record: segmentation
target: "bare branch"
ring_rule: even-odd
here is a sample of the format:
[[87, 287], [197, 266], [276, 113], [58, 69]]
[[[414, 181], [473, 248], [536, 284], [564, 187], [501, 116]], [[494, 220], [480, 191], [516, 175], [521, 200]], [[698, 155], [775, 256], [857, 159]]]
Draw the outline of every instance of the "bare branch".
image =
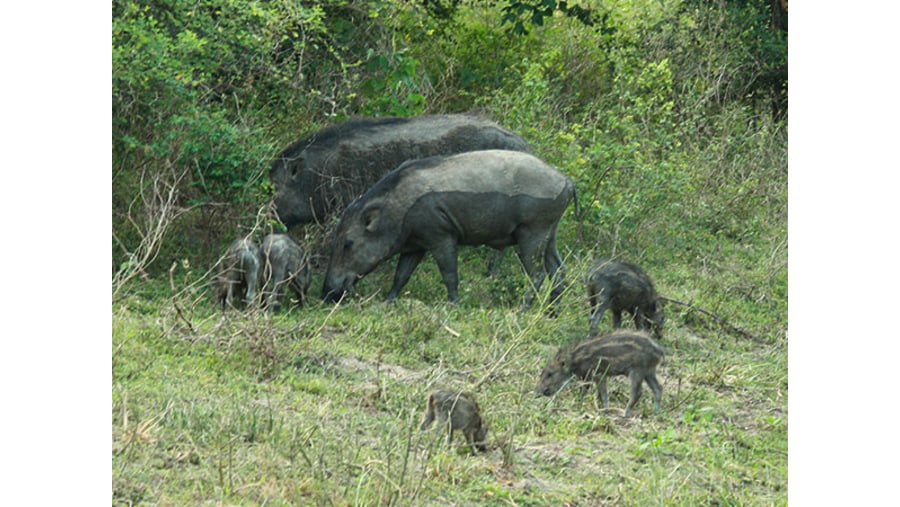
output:
[[664, 301], [685, 306], [711, 318], [723, 328], [730, 332], [735, 333], [759, 343], [767, 343], [766, 341], [747, 331], [741, 328], [731, 324], [724, 318], [716, 314], [692, 304], [683, 302], [666, 297], [661, 296], [660, 299], [664, 300]]
[[[176, 206], [179, 195], [178, 186], [188, 174], [188, 169], [176, 169], [172, 163], [168, 162], [164, 170], [151, 172], [147, 167], [141, 169], [140, 188], [137, 195], [128, 206], [127, 219], [141, 240], [134, 250], [126, 253], [126, 260], [113, 276], [112, 285], [112, 296], [115, 301], [124, 286], [142, 273], [147, 266], [155, 260], [164, 237], [169, 226], [189, 209], [181, 209]], [[113, 235], [121, 246], [125, 246], [118, 240], [114, 230]]]

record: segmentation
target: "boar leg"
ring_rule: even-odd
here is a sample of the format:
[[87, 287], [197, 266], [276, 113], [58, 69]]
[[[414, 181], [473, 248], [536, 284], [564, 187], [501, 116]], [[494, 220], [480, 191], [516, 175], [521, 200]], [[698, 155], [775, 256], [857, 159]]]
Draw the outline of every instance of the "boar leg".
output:
[[622, 314], [621, 310], [617, 310], [613, 312], [613, 325], [614, 329], [618, 329], [621, 328]]
[[234, 269], [229, 271], [229, 278], [227, 298], [227, 303], [229, 307], [234, 308], [238, 308], [238, 307], [242, 301], [242, 290], [244, 283], [242, 278], [244, 275], [240, 265], [238, 263]]
[[306, 306], [306, 287], [301, 283], [299, 278], [299, 274], [294, 274], [291, 283], [291, 287], [298, 299], [300, 307]]
[[604, 313], [608, 308], [610, 304], [609, 300], [602, 292], [601, 294], [592, 296], [592, 311], [590, 317], [590, 335], [593, 336], [597, 335], [600, 321]]
[[598, 299], [598, 294], [595, 294], [593, 290], [589, 286], [588, 291], [588, 296], [589, 306], [591, 318], [593, 318], [594, 313], [596, 308], [599, 303]]
[[431, 401], [429, 398], [429, 406], [427, 410], [426, 415], [423, 420], [420, 426], [420, 431], [425, 431], [428, 427], [434, 420], [435, 416], [434, 410], [431, 405]]
[[245, 271], [247, 289], [245, 299], [246, 308], [250, 309], [255, 302], [259, 272], [258, 265], [251, 265], [248, 270]]
[[437, 264], [442, 277], [443, 282], [448, 292], [448, 301], [453, 302], [458, 302], [458, 266], [457, 249], [455, 243], [450, 243], [431, 250], [433, 256]]
[[413, 272], [424, 257], [425, 250], [402, 253], [399, 258], [392, 287], [387, 296], [388, 300], [396, 299], [402, 289], [408, 282]]
[[227, 288], [225, 302], [223, 306], [223, 311], [227, 307], [233, 307], [234, 288], [235, 282], [231, 279], [230, 275], [227, 281]]
[[473, 454], [478, 454], [478, 449], [477, 449], [475, 437], [476, 429], [470, 428], [465, 431], [465, 436], [468, 444]]
[[629, 371], [629, 378], [631, 382], [631, 395], [625, 410], [625, 417], [628, 417], [632, 408], [639, 400], [642, 394], [642, 383], [644, 379], [643, 371], [636, 368], [634, 368]]
[[601, 404], [604, 409], [609, 407], [608, 406], [607, 375], [603, 374], [597, 383], [598, 389], [598, 393], [601, 400]]
[[654, 402], [656, 410], [659, 411], [660, 409], [660, 402], [662, 390], [657, 378], [655, 372], [651, 372], [646, 375], [645, 379], [647, 383], [650, 387], [653, 392], [654, 396]]
[[447, 445], [448, 447], [452, 447], [452, 442], [453, 428], [452, 424], [450, 420], [448, 420], [446, 425], [447, 427]]
[[227, 281], [224, 283], [228, 284], [225, 290], [225, 299], [222, 300], [222, 312], [226, 309], [231, 307], [231, 302], [234, 297], [234, 283], [229, 276]]
[[551, 292], [551, 300], [555, 305], [563, 290], [565, 269], [560, 255], [556, 245], [556, 229], [554, 228], [544, 245], [544, 269], [547, 274], [553, 281], [554, 285]]
[[274, 284], [273, 277], [273, 265], [267, 260], [263, 266], [260, 288], [260, 298], [262, 307], [267, 310], [271, 308], [271, 293]]
[[635, 328], [641, 330], [648, 330], [648, 321], [640, 307], [634, 309], [633, 318], [635, 324]]
[[532, 286], [529, 290], [525, 302], [525, 307], [529, 308], [533, 303], [546, 275], [542, 265], [537, 263], [544, 241], [540, 236], [535, 234], [529, 234], [529, 231], [521, 231], [524, 233], [516, 234], [517, 242], [517, 254], [525, 270], [532, 282]]
[[226, 269], [225, 269], [223, 278], [225, 285], [223, 309], [233, 307], [233, 302], [235, 289], [235, 285], [239, 279], [238, 267], [232, 259], [228, 259]]
[[271, 291], [268, 296], [268, 310], [273, 312], [280, 309], [282, 300], [282, 296], [284, 289], [284, 285], [286, 281], [286, 267], [285, 263], [278, 260], [272, 267], [271, 279], [272, 287]]

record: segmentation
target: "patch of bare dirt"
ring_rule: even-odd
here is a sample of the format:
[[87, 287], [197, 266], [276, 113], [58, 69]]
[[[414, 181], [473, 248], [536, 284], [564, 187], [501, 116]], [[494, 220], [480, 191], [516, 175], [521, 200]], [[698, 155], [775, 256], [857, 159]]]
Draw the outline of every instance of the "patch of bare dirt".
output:
[[409, 369], [402, 366], [387, 363], [367, 361], [352, 357], [342, 357], [336, 359], [336, 366], [358, 373], [362, 373], [367, 377], [371, 376], [376, 377], [385, 377], [391, 380], [397, 381], [408, 382], [420, 381], [426, 377], [424, 372]]

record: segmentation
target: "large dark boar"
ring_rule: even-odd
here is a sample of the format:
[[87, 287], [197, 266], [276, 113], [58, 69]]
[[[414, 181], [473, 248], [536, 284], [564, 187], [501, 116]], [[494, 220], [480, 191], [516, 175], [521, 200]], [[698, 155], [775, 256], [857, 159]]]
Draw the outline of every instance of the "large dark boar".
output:
[[214, 280], [216, 296], [224, 311], [227, 307], [235, 307], [235, 298], [246, 307], [250, 307], [255, 300], [259, 274], [259, 262], [256, 245], [249, 238], [234, 240], [219, 264], [219, 270]]
[[361, 278], [386, 259], [399, 254], [395, 277], [387, 298], [396, 298], [427, 251], [431, 252], [438, 266], [450, 301], [458, 301], [457, 245], [485, 245], [499, 249], [515, 244], [520, 261], [538, 289], [547, 274], [555, 278], [554, 301], [562, 289], [562, 260], [556, 246], [557, 227], [565, 209], [575, 196], [575, 186], [566, 176], [530, 154], [500, 150], [488, 150], [410, 161], [384, 177], [360, 198], [347, 207], [337, 227], [322, 293], [323, 299], [336, 302]]
[[272, 312], [281, 308], [286, 286], [297, 295], [301, 305], [305, 304], [306, 295], [310, 280], [310, 275], [305, 256], [300, 246], [286, 234], [268, 234], [259, 249], [259, 254], [262, 264], [262, 297], [265, 307]]
[[452, 431], [457, 430], [462, 431], [473, 453], [477, 450], [483, 452], [487, 450], [485, 441], [487, 430], [482, 421], [480, 409], [473, 395], [469, 393], [438, 389], [429, 393], [426, 402], [426, 412], [420, 425], [420, 430], [424, 431], [436, 418], [442, 424], [446, 425], [448, 446], [452, 444]]
[[649, 276], [638, 266], [624, 262], [605, 259], [600, 259], [594, 264], [589, 273], [586, 284], [591, 309], [590, 316], [590, 335], [597, 335], [600, 320], [607, 309], [611, 309], [613, 316], [613, 327], [617, 329], [621, 327], [622, 311], [632, 314], [637, 329], [651, 329], [656, 339], [661, 339], [665, 317], [661, 299], [658, 295]]
[[340, 214], [346, 205], [359, 196], [383, 176], [408, 160], [487, 149], [502, 149], [531, 152], [529, 144], [520, 137], [490, 121], [475, 116], [462, 115], [431, 115], [409, 118], [390, 117], [352, 120], [329, 127], [291, 145], [278, 156], [270, 171], [270, 178], [276, 189], [274, 202], [278, 218], [289, 228], [295, 225], [324, 220], [330, 216]]
[[628, 375], [631, 383], [631, 395], [624, 414], [627, 418], [632, 408], [640, 398], [642, 393], [641, 385], [643, 381], [647, 382], [654, 394], [654, 406], [659, 410], [662, 390], [655, 372], [664, 355], [663, 350], [644, 332], [619, 330], [607, 335], [586, 340], [574, 346], [562, 347], [542, 371], [535, 394], [549, 396], [559, 391], [573, 376], [586, 381], [593, 380], [597, 382], [599, 396], [604, 408], [608, 408], [607, 378], [613, 376]]

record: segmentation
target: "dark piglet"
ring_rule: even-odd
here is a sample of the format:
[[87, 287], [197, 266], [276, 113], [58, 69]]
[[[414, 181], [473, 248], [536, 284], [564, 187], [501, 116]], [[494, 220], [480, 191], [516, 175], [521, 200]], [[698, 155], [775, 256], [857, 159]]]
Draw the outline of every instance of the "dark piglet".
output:
[[631, 395], [625, 410], [625, 418], [630, 415], [631, 410], [640, 398], [642, 393], [641, 385], [645, 380], [653, 392], [655, 408], [659, 410], [662, 390], [656, 376], [656, 369], [664, 355], [663, 351], [645, 332], [619, 330], [607, 335], [588, 339], [573, 346], [562, 347], [542, 371], [535, 393], [539, 395], [551, 396], [557, 392], [572, 378], [579, 378], [585, 381], [593, 381], [597, 383], [598, 393], [604, 408], [608, 408], [607, 378], [612, 376], [627, 375], [631, 383]]
[[224, 311], [228, 307], [236, 307], [235, 300], [245, 307], [250, 307], [254, 302], [258, 285], [259, 269], [259, 261], [256, 245], [249, 239], [245, 238], [233, 241], [219, 264], [219, 271], [214, 280], [216, 298]]
[[448, 446], [452, 444], [452, 431], [457, 430], [462, 431], [468, 444], [474, 453], [476, 449], [482, 452], [486, 452], [486, 437], [487, 429], [484, 425], [479, 407], [473, 395], [469, 393], [439, 389], [428, 393], [426, 412], [419, 428], [423, 432], [436, 419], [447, 428], [447, 442]]
[[276, 311], [281, 309], [286, 292], [286, 288], [290, 288], [298, 298], [301, 305], [305, 304], [307, 290], [310, 282], [310, 275], [303, 249], [291, 238], [285, 234], [268, 234], [259, 249], [259, 255], [262, 265], [261, 275], [262, 279], [262, 296], [265, 307], [270, 311]]
[[614, 329], [621, 328], [622, 312], [632, 314], [636, 329], [651, 330], [656, 339], [661, 339], [665, 317], [661, 299], [658, 295], [649, 276], [638, 266], [624, 262], [606, 259], [600, 259], [594, 264], [589, 273], [586, 284], [591, 309], [590, 314], [590, 335], [597, 335], [600, 320], [607, 309], [612, 311]]

